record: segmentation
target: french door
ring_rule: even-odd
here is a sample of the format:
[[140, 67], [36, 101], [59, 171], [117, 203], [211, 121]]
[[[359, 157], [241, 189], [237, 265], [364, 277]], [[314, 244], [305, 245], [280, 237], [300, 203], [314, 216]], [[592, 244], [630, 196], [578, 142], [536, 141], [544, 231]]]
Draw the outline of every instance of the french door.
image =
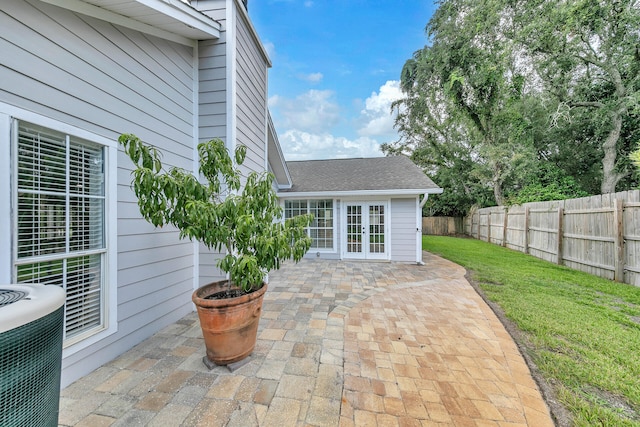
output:
[[386, 234], [386, 203], [382, 202], [354, 202], [345, 204], [345, 214], [346, 214], [344, 231], [345, 253], [345, 258], [374, 259], [386, 259], [388, 251], [387, 247], [388, 241]]

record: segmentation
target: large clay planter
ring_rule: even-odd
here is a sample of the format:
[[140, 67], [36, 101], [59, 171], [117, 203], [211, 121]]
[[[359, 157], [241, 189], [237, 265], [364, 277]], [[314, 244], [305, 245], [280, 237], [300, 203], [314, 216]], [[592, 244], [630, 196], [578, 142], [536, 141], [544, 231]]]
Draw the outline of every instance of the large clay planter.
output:
[[262, 308], [263, 298], [267, 288], [266, 284], [256, 291], [236, 298], [218, 299], [205, 299], [210, 295], [224, 290], [227, 286], [227, 280], [208, 284], [198, 289], [193, 293], [192, 300], [196, 306], [205, 342], [207, 359], [217, 365], [225, 365], [239, 361], [247, 357], [253, 350], [256, 345], [258, 324]]

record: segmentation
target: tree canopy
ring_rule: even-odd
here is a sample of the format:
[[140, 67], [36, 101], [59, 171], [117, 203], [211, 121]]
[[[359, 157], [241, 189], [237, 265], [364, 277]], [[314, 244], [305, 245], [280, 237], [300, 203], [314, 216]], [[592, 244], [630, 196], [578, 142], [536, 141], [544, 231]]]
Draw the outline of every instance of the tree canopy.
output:
[[446, 192], [426, 204], [431, 214], [464, 214], [471, 205], [483, 206], [572, 197], [628, 189], [639, 184], [629, 156], [640, 138], [640, 0], [603, 1], [585, 0], [442, 0], [426, 28], [430, 42], [406, 61], [401, 73], [401, 86], [405, 96], [393, 106], [399, 110], [396, 126], [400, 134], [400, 141], [382, 146], [386, 153], [408, 153]]

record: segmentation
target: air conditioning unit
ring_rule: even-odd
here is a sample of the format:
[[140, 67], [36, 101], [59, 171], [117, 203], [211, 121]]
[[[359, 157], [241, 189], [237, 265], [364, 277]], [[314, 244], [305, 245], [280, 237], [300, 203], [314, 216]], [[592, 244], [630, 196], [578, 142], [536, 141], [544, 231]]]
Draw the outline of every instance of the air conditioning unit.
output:
[[0, 285], [0, 427], [28, 427], [57, 426], [58, 422], [65, 292], [57, 286], [33, 285]]

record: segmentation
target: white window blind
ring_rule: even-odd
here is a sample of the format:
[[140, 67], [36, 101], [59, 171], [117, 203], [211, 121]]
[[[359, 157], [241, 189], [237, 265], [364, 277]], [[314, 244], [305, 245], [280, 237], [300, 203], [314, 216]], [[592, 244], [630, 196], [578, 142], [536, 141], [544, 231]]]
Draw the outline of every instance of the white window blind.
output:
[[105, 327], [104, 304], [104, 266], [106, 251], [104, 231], [105, 215], [104, 160], [104, 149], [101, 145], [25, 122], [19, 122], [17, 148], [17, 207], [16, 212], [17, 232], [15, 252], [15, 275], [18, 283], [37, 283], [64, 287], [66, 294], [65, 317], [65, 338], [78, 340]]
[[313, 239], [311, 249], [333, 249], [333, 201], [329, 199], [327, 200], [285, 200], [285, 218], [291, 218], [298, 215], [310, 213], [314, 215], [313, 223], [308, 227], [307, 233]]

